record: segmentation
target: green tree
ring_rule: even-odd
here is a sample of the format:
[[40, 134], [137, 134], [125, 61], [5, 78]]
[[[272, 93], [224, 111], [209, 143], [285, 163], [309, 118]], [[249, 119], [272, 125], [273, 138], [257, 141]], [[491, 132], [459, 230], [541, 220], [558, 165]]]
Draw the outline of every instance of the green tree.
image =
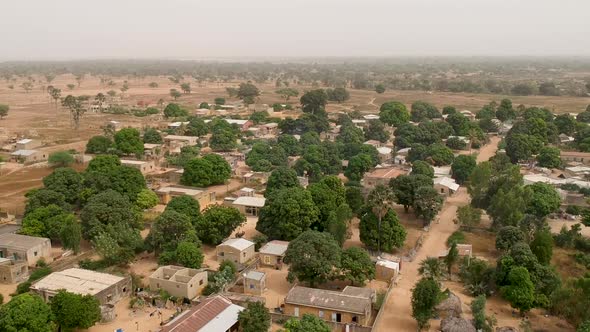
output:
[[71, 168], [57, 168], [49, 175], [43, 178], [43, 183], [45, 188], [63, 194], [66, 201], [72, 204], [76, 203], [83, 188], [83, 176]]
[[381, 104], [379, 116], [382, 122], [392, 126], [396, 127], [404, 123], [407, 123], [410, 119], [410, 114], [404, 104], [400, 102], [396, 101], [392, 101]]
[[400, 223], [396, 213], [392, 209], [388, 209], [381, 219], [381, 231], [379, 231], [379, 219], [371, 208], [365, 208], [361, 213], [361, 218], [359, 226], [360, 234], [360, 240], [364, 245], [373, 250], [378, 250], [380, 249], [387, 252], [392, 252], [394, 248], [398, 248], [404, 245], [407, 234], [406, 230]]
[[418, 160], [417, 160], [412, 163], [412, 169], [410, 175], [423, 175], [433, 179], [434, 176], [434, 169], [431, 165], [424, 161]]
[[246, 222], [246, 218], [236, 208], [218, 205], [212, 205], [205, 209], [201, 218], [197, 219], [195, 226], [198, 238], [206, 244], [215, 245], [220, 244], [225, 239], [230, 236], [233, 231], [238, 227], [242, 225]]
[[166, 207], [165, 211], [175, 211], [182, 214], [186, 215], [190, 219], [193, 224], [196, 222], [197, 218], [201, 217], [200, 208], [199, 202], [192, 197], [187, 195], [180, 195], [172, 198], [168, 203]]
[[369, 125], [365, 131], [365, 139], [370, 140], [376, 140], [384, 143], [388, 141], [390, 136], [389, 132], [386, 131], [383, 123], [379, 120], [369, 120]]
[[568, 135], [572, 135], [575, 133], [576, 127], [576, 119], [572, 116], [569, 114], [560, 114], [555, 118], [554, 123], [558, 129], [558, 133], [562, 133]]
[[451, 167], [451, 170], [454, 178], [458, 184], [462, 184], [467, 181], [472, 172], [476, 166], [476, 160], [474, 156], [459, 155], [454, 161]]
[[269, 115], [267, 111], [262, 111], [256, 112], [256, 111], [251, 114], [249, 119], [255, 124], [265, 123], [268, 121]]
[[52, 153], [51, 153], [48, 158], [48, 162], [51, 166], [56, 167], [65, 167], [69, 166], [75, 162], [74, 157], [69, 152], [65, 151], [60, 151]]
[[37, 209], [42, 207], [46, 207], [49, 205], [55, 205], [59, 207], [64, 210], [69, 210], [70, 206], [65, 200], [65, 196], [62, 194], [50, 189], [40, 188], [42, 189], [34, 189], [26, 193], [25, 196], [27, 198], [27, 202], [25, 208], [25, 217], [31, 212]]
[[461, 113], [457, 112], [452, 114], [451, 114], [446, 118], [446, 122], [450, 124], [454, 131], [455, 135], [462, 136], [467, 136], [470, 128], [470, 122], [468, 118]]
[[147, 189], [143, 189], [138, 193], [137, 197], [136, 204], [141, 210], [149, 209], [157, 205], [159, 201], [158, 196], [151, 190]]
[[185, 129], [185, 133], [186, 135], [195, 136], [199, 137], [207, 135], [209, 133], [209, 129], [207, 125], [202, 118], [194, 117], [189, 117], [189, 124], [187, 125]]
[[457, 248], [457, 244], [456, 242], [452, 242], [448, 252], [444, 259], [447, 266], [449, 275], [451, 275], [453, 266], [456, 264], [459, 258], [459, 253]]
[[532, 280], [531, 282], [529, 271], [524, 267], [518, 266], [511, 269], [508, 275], [508, 279], [509, 285], [501, 287], [501, 293], [504, 298], [509, 301], [512, 307], [518, 309], [522, 314], [534, 307], [535, 296], [534, 292], [535, 290]]
[[275, 193], [267, 198], [265, 206], [261, 209], [259, 219], [256, 226], [257, 230], [266, 235], [271, 239], [292, 240], [308, 229], [313, 224], [317, 223], [319, 219], [319, 212], [314, 203], [310, 192], [300, 187], [277, 189]]
[[426, 102], [420, 101], [415, 101], [411, 106], [411, 118], [413, 122], [421, 122], [427, 120], [441, 117], [441, 115], [436, 107]]
[[22, 294], [12, 298], [8, 303], [0, 307], [0, 330], [10, 332], [54, 332], [56, 328], [54, 321], [50, 306], [45, 303], [41, 297], [31, 294]]
[[385, 92], [385, 90], [386, 90], [384, 85], [382, 84], [377, 84], [375, 87], [375, 92], [378, 92], [376, 93], [381, 94]]
[[560, 151], [558, 148], [546, 146], [542, 148], [537, 156], [537, 161], [539, 166], [549, 168], [559, 168], [562, 164], [560, 155]]
[[181, 90], [186, 94], [190, 94], [191, 92], [191, 88], [190, 83], [182, 83], [180, 86]]
[[350, 186], [346, 187], [346, 203], [355, 214], [359, 214], [363, 205], [365, 204], [364, 198], [362, 194], [362, 192], [360, 188], [355, 186]]
[[62, 221], [61, 225], [59, 229], [59, 238], [62, 245], [65, 249], [71, 249], [76, 255], [80, 250], [80, 242], [82, 238], [81, 229], [81, 225], [73, 214], [68, 214]]
[[103, 136], [99, 135], [97, 136], [93, 136], [88, 142], [86, 146], [86, 153], [95, 154], [104, 154], [108, 153], [111, 148], [113, 148], [113, 143], [110, 138]]
[[268, 310], [263, 303], [259, 302], [249, 302], [246, 309], [241, 311], [238, 315], [238, 320], [241, 327], [241, 332], [250, 332], [269, 331], [271, 324], [271, 318], [270, 314]]
[[561, 198], [555, 188], [548, 184], [544, 183], [535, 183], [525, 187], [527, 199], [527, 208], [526, 212], [534, 215], [539, 218], [543, 218], [555, 211], [561, 206]]
[[421, 330], [428, 327], [430, 318], [433, 316], [435, 307], [439, 302], [441, 295], [441, 293], [438, 282], [429, 278], [422, 278], [415, 286], [412, 290], [412, 296], [411, 300], [412, 306], [412, 315], [416, 320], [418, 324], [418, 329]]
[[421, 261], [418, 271], [422, 276], [436, 280], [440, 280], [442, 277], [444, 272], [443, 270], [444, 266], [443, 266], [442, 262], [435, 257], [428, 257]]
[[123, 128], [117, 132], [114, 136], [114, 140], [115, 146], [121, 153], [126, 154], [133, 154], [137, 156], [141, 156], [144, 151], [143, 142], [141, 138], [140, 134], [138, 130], [134, 128]]
[[67, 217], [68, 213], [59, 206], [52, 204], [46, 206], [40, 207], [30, 211], [26, 215], [22, 222], [22, 226], [20, 233], [25, 235], [41, 237], [49, 237], [53, 239], [58, 239], [58, 233], [62, 221]]
[[71, 95], [69, 95], [62, 99], [62, 105], [70, 110], [70, 111], [75, 129], [78, 130], [79, 128], [80, 120], [83, 115], [86, 111], [86, 109], [84, 106], [85, 101], [88, 99], [86, 96], [80, 96], [76, 97]]
[[[516, 187], [510, 190], [499, 189], [492, 199], [490, 205], [487, 210], [488, 214], [492, 217], [493, 222], [492, 226], [497, 229], [504, 226], [515, 226], [524, 217], [524, 213], [526, 208], [526, 204], [524, 196], [524, 192], [521, 187]], [[488, 195], [490, 195], [489, 190], [488, 191]]]
[[145, 241], [147, 247], [150, 251], [154, 251], [157, 255], [167, 249], [174, 250], [182, 239], [194, 229], [189, 218], [185, 215], [172, 210], [166, 211], [156, 218]]
[[328, 95], [328, 100], [332, 101], [336, 101], [337, 103], [341, 103], [349, 99], [350, 98], [350, 94], [349, 93], [345, 88], [341, 87], [338, 87], [334, 89], [329, 89], [326, 91], [327, 97]]
[[322, 283], [329, 279], [333, 273], [334, 269], [340, 268], [341, 264], [341, 250], [338, 244], [330, 234], [309, 230], [302, 233], [296, 238], [290, 242], [283, 261], [289, 265], [288, 281], [292, 283], [296, 279], [302, 282], [308, 282], [312, 288], [317, 283]]
[[260, 94], [260, 90], [253, 84], [249, 82], [247, 83], [241, 83], [237, 91], [237, 97], [241, 99], [247, 104], [253, 104], [255, 100]]
[[285, 188], [301, 187], [296, 173], [293, 169], [286, 167], [278, 167], [271, 173], [267, 182], [265, 193], [264, 192], [265, 197], [269, 197], [273, 196], [274, 192]]
[[[170, 89], [169, 93], [171, 97], [175, 100], [177, 100], [181, 95], [181, 93], [176, 89]], [[165, 116], [168, 117], [172, 117], [174, 116], [170, 116], [166, 115], [166, 110], [165, 112]]]
[[144, 132], [143, 138], [143, 142], [146, 143], [157, 144], [161, 144], [163, 143], [163, 139], [159, 131], [154, 128], [147, 128]]
[[326, 104], [327, 104], [328, 97], [326, 93], [323, 89], [315, 89], [317, 90], [312, 90], [305, 93], [300, 99], [300, 104], [301, 102], [303, 112], [308, 113], [314, 114], [323, 112]]
[[460, 138], [458, 137], [449, 137], [446, 142], [446, 146], [453, 150], [463, 150], [467, 148], [467, 143]]
[[165, 108], [163, 113], [166, 118], [171, 118], [188, 116], [188, 112], [180, 107], [178, 104], [174, 103], [169, 103]]
[[[226, 103], [226, 99], [223, 97], [217, 97], [214, 99], [214, 103], [217, 105], [224, 105]], [[207, 106], [206, 108], [208, 108]]]
[[426, 186], [432, 186], [433, 182], [432, 178], [425, 175], [400, 175], [390, 181], [389, 185], [392, 189], [395, 196], [396, 202], [404, 206], [405, 212], [408, 212], [409, 207], [413, 206], [416, 196], [416, 190], [421, 187]]
[[503, 251], [508, 251], [516, 244], [522, 242], [525, 238], [524, 234], [518, 227], [514, 226], [503, 226], [499, 231], [496, 237], [496, 249]]
[[350, 158], [350, 159], [346, 169], [345, 170], [344, 174], [349, 180], [354, 181], [360, 181], [365, 173], [370, 170], [373, 166], [373, 162], [371, 158], [368, 154], [362, 153]]
[[540, 263], [544, 265], [548, 265], [550, 264], [553, 252], [553, 238], [550, 232], [542, 230], [537, 232], [533, 240], [530, 245], [531, 250], [535, 255]]
[[435, 218], [435, 217], [442, 208], [443, 199], [434, 188], [425, 186], [416, 189], [415, 196], [413, 203], [413, 208], [415, 213], [417, 217], [421, 217], [427, 225]]
[[82, 295], [71, 293], [61, 290], [53, 297], [50, 304], [55, 320], [61, 331], [74, 331], [78, 329], [87, 329], [91, 327], [101, 319], [101, 312], [99, 300], [91, 295]]
[[115, 226], [119, 225], [129, 227], [138, 231], [141, 226], [138, 213], [133, 208], [128, 198], [113, 190], [106, 190], [90, 198], [87, 203], [81, 211], [80, 216], [84, 237], [87, 239], [92, 239], [100, 233], [105, 232], [111, 233], [117, 230]]
[[345, 280], [351, 281], [352, 285], [364, 285], [366, 280], [371, 280], [375, 278], [375, 266], [366, 250], [356, 247], [351, 247], [342, 251], [341, 262], [341, 272]]
[[457, 210], [457, 220], [460, 225], [472, 226], [476, 226], [480, 224], [482, 212], [481, 209], [476, 208], [468, 204], [460, 207]]
[[220, 129], [212, 131], [212, 135], [210, 141], [210, 147], [215, 151], [229, 151], [235, 149], [237, 145], [236, 142], [236, 135], [233, 130], [229, 129]]
[[284, 88], [277, 90], [275, 93], [279, 95], [284, 99], [286, 104], [289, 101], [290, 97], [296, 97], [299, 95], [299, 91], [295, 89], [291, 88]]
[[191, 160], [185, 165], [184, 172], [181, 178], [181, 183], [188, 186], [205, 187], [218, 184], [222, 184], [231, 176], [231, 168], [225, 159], [217, 155], [211, 154], [200, 158], [195, 158]]
[[317, 317], [313, 315], [309, 314], [304, 314], [300, 320], [294, 317], [290, 318], [285, 324], [285, 332], [331, 332], [332, 330], [324, 321]]
[[200, 244], [193, 241], [184, 240], [179, 242], [176, 248], [175, 253], [175, 261], [182, 266], [196, 269], [201, 268], [204, 258], [200, 245]]
[[9, 106], [4, 104], [0, 104], [0, 119], [2, 119], [9, 114], [8, 113], [8, 112], [10, 108]]

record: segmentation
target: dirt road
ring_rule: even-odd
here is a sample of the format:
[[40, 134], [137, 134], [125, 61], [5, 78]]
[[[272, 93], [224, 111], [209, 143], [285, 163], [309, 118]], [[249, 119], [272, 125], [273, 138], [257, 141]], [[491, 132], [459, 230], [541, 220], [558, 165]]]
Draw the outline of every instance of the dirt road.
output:
[[[398, 331], [416, 331], [417, 327], [416, 323], [411, 314], [411, 293], [415, 283], [419, 279], [418, 266], [421, 261], [430, 256], [435, 256], [447, 248], [445, 244], [447, 237], [458, 228], [453, 222], [458, 207], [467, 204], [470, 198], [465, 187], [461, 187], [457, 193], [445, 201], [443, 208], [439, 214], [440, 223], [433, 223], [423, 243], [422, 247], [413, 261], [404, 264], [400, 280], [397, 285], [392, 291], [383, 309], [384, 311], [379, 321], [375, 322], [375, 332]], [[478, 162], [486, 161], [495, 154], [499, 142], [499, 138], [495, 137], [489, 143], [483, 147], [477, 157]]]

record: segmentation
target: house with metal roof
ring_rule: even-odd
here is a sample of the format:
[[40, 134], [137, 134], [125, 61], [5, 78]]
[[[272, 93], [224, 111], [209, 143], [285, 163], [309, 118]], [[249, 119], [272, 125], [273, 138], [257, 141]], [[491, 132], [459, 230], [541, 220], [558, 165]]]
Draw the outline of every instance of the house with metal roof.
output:
[[243, 214], [247, 216], [258, 216], [261, 208], [264, 207], [266, 199], [264, 197], [246, 196], [241, 196], [233, 201], [232, 205], [236, 208]]
[[267, 243], [259, 249], [259, 256], [261, 265], [270, 266], [274, 267], [277, 269], [281, 269], [283, 264], [283, 259], [289, 244], [290, 243], [286, 241], [274, 240]]
[[255, 257], [255, 246], [254, 242], [241, 238], [233, 238], [227, 240], [220, 244], [216, 248], [217, 256], [217, 260], [220, 261], [228, 260], [240, 265], [246, 263]]
[[455, 181], [455, 180], [449, 177], [438, 177], [433, 180], [434, 184], [434, 188], [442, 195], [449, 196], [453, 194], [458, 190], [460, 186]]
[[368, 326], [370, 324], [373, 300], [375, 291], [371, 289], [348, 286], [344, 288], [342, 292], [304, 287], [298, 286], [294, 286], [289, 292], [285, 299], [285, 314], [295, 317], [300, 317], [307, 313], [318, 317], [323, 320], [341, 323], [350, 323]]
[[245, 308], [234, 304], [226, 298], [218, 295], [204, 300], [198, 305], [182, 313], [163, 326], [160, 332], [234, 332], [239, 330], [238, 314]]

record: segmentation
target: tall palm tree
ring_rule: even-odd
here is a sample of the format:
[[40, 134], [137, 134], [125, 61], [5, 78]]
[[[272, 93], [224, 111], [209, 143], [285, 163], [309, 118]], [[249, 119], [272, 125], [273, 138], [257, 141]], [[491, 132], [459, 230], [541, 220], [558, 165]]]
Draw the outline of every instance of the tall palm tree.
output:
[[377, 185], [369, 194], [367, 200], [369, 205], [378, 219], [378, 249], [379, 255], [381, 254], [380, 245], [381, 231], [381, 227], [382, 219], [389, 210], [394, 202], [395, 196], [393, 192], [390, 187], [382, 185]]

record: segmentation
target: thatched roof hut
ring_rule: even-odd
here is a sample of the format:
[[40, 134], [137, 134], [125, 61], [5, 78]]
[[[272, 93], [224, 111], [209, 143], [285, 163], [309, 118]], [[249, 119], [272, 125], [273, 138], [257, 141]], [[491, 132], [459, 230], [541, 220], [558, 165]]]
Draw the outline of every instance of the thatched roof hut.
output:
[[443, 318], [452, 317], [461, 317], [462, 313], [462, 306], [460, 298], [450, 291], [448, 298], [439, 303], [435, 308], [438, 313], [439, 317]]
[[441, 321], [441, 331], [446, 332], [476, 332], [475, 328], [470, 321], [467, 321], [466, 319], [455, 317], [447, 317]]

